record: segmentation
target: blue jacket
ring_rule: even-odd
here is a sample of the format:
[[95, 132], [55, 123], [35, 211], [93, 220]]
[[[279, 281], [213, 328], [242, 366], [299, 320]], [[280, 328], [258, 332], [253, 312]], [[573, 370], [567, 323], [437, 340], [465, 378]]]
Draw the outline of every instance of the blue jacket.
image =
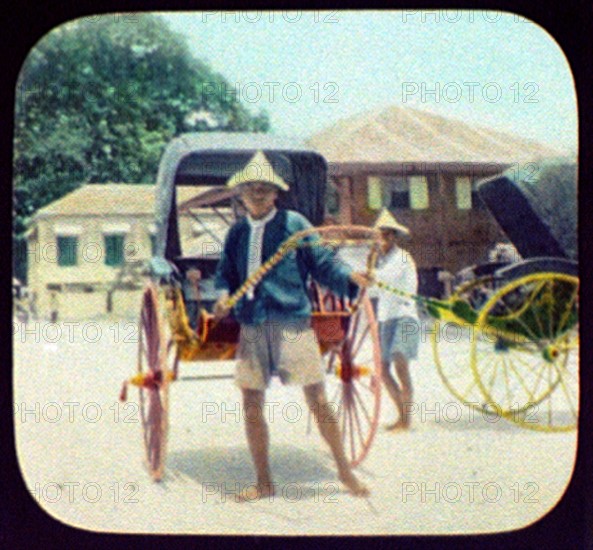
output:
[[[306, 246], [290, 252], [262, 279], [255, 289], [253, 301], [244, 296], [236, 305], [234, 309], [235, 316], [241, 324], [259, 324], [266, 320], [288, 321], [309, 319], [311, 313], [311, 305], [307, 291], [307, 281], [309, 275], [322, 285], [342, 296], [346, 295], [353, 298], [357, 295], [358, 287], [348, 279], [353, 269], [340, 261], [332, 251], [322, 246]], [[235, 292], [247, 278], [247, 254], [249, 245], [250, 229], [249, 222], [244, 218], [230, 228], [225, 241], [223, 253], [216, 272], [215, 285], [216, 289], [225, 289], [231, 294]], [[312, 227], [308, 220], [299, 213], [288, 210], [278, 210], [275, 216], [266, 224], [263, 237], [262, 264], [276, 252], [282, 243], [296, 232]]]

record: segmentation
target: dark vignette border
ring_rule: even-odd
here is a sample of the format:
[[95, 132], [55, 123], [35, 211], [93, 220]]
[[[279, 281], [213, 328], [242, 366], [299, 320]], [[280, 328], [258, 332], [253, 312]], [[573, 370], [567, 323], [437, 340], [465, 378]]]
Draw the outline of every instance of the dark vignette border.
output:
[[[590, 192], [593, 169], [592, 141], [593, 129], [593, 40], [593, 12], [587, 0], [540, 1], [524, 0], [440, 1], [408, 0], [354, 2], [285, 0], [273, 2], [260, 0], [228, 0], [222, 3], [206, 0], [196, 3], [179, 0], [160, 2], [153, 0], [97, 1], [79, 0], [71, 5], [46, 1], [34, 2], [30, 0], [4, 8], [2, 35], [3, 78], [2, 119], [4, 127], [1, 133], [2, 175], [4, 193], [0, 194], [3, 234], [11, 234], [11, 213], [13, 115], [16, 79], [24, 58], [40, 37], [63, 22], [83, 16], [100, 13], [224, 9], [436, 9], [487, 9], [508, 11], [530, 18], [548, 31], [562, 48], [572, 68], [577, 93], [579, 113], [579, 250], [581, 278], [586, 279], [591, 268], [593, 223], [593, 200]], [[75, 543], [91, 547], [102, 547], [120, 542], [132, 546], [165, 545], [185, 543], [221, 546], [247, 544], [257, 547], [280, 542], [285, 549], [303, 544], [388, 547], [491, 547], [556, 547], [593, 548], [593, 453], [590, 429], [593, 422], [593, 407], [588, 396], [593, 395], [592, 350], [585, 345], [581, 350], [581, 412], [578, 455], [573, 478], [562, 500], [547, 516], [523, 530], [492, 535], [435, 537], [388, 537], [293, 539], [258, 537], [243, 540], [233, 537], [146, 536], [99, 534], [75, 529], [54, 521], [38, 507], [23, 484], [16, 458], [12, 406], [12, 381], [11, 282], [11, 270], [6, 268], [0, 272], [2, 327], [1, 331], [4, 378], [0, 388], [0, 432], [2, 436], [3, 466], [0, 470], [0, 544], [17, 548], [34, 542], [47, 547]], [[591, 285], [581, 285], [581, 331], [583, 335], [593, 334], [590, 312], [592, 304]], [[4, 258], [10, 253], [10, 239], [3, 239]]]

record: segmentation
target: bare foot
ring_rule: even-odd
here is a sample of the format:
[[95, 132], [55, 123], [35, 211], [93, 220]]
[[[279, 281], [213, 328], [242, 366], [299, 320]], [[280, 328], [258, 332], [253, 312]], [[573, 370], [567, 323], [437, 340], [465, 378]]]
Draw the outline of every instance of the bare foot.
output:
[[344, 475], [339, 476], [340, 481], [342, 482], [345, 487], [346, 491], [350, 493], [354, 496], [367, 497], [370, 493], [369, 489], [355, 477], [353, 473], [349, 473]]
[[405, 422], [401, 420], [398, 420], [398, 421], [392, 424], [385, 426], [385, 430], [388, 431], [404, 431], [409, 429], [409, 423]]
[[243, 488], [239, 494], [235, 497], [237, 502], [241, 503], [244, 502], [253, 502], [258, 501], [263, 498], [269, 497], [271, 499], [275, 493], [274, 487], [272, 483], [266, 483], [262, 484], [251, 484]]

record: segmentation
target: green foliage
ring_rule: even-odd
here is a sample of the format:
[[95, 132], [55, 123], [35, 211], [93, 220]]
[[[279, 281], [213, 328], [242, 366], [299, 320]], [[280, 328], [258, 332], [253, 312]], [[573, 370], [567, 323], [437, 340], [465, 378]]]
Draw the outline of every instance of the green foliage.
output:
[[[129, 21], [108, 16], [78, 20], [61, 26], [42, 38], [26, 59], [19, 77], [15, 115], [15, 221], [13, 228], [16, 236], [21, 235], [34, 212], [86, 182], [108, 182], [149, 183], [155, 180], [160, 157], [167, 142], [181, 132], [217, 130], [266, 132], [270, 127], [266, 112], [253, 116], [230, 94], [204, 93], [205, 84], [218, 91], [229, 85], [205, 63], [192, 57], [182, 37], [174, 32], [157, 16], [142, 14]], [[197, 119], [190, 123], [187, 116], [200, 111], [208, 113], [209, 119]]]

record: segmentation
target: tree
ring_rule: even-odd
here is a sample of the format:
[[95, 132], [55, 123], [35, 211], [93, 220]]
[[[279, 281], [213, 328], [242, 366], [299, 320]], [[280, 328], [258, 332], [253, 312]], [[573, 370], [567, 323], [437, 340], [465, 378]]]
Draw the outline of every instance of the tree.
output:
[[[16, 193], [14, 236], [21, 239], [29, 220], [36, 210], [57, 199], [86, 182], [106, 182], [149, 183], [155, 180], [159, 160], [166, 143], [176, 135], [185, 131], [231, 130], [236, 131], [268, 131], [270, 122], [266, 113], [252, 114], [232, 95], [220, 93], [204, 93], [205, 88], [219, 90], [230, 88], [222, 76], [211, 69], [208, 64], [192, 57], [182, 36], [174, 33], [160, 17], [142, 13], [133, 22], [110, 16], [80, 19], [63, 25], [43, 37], [28, 56], [19, 75], [15, 116], [14, 186]], [[192, 116], [199, 112], [209, 114], [206, 120]]]

